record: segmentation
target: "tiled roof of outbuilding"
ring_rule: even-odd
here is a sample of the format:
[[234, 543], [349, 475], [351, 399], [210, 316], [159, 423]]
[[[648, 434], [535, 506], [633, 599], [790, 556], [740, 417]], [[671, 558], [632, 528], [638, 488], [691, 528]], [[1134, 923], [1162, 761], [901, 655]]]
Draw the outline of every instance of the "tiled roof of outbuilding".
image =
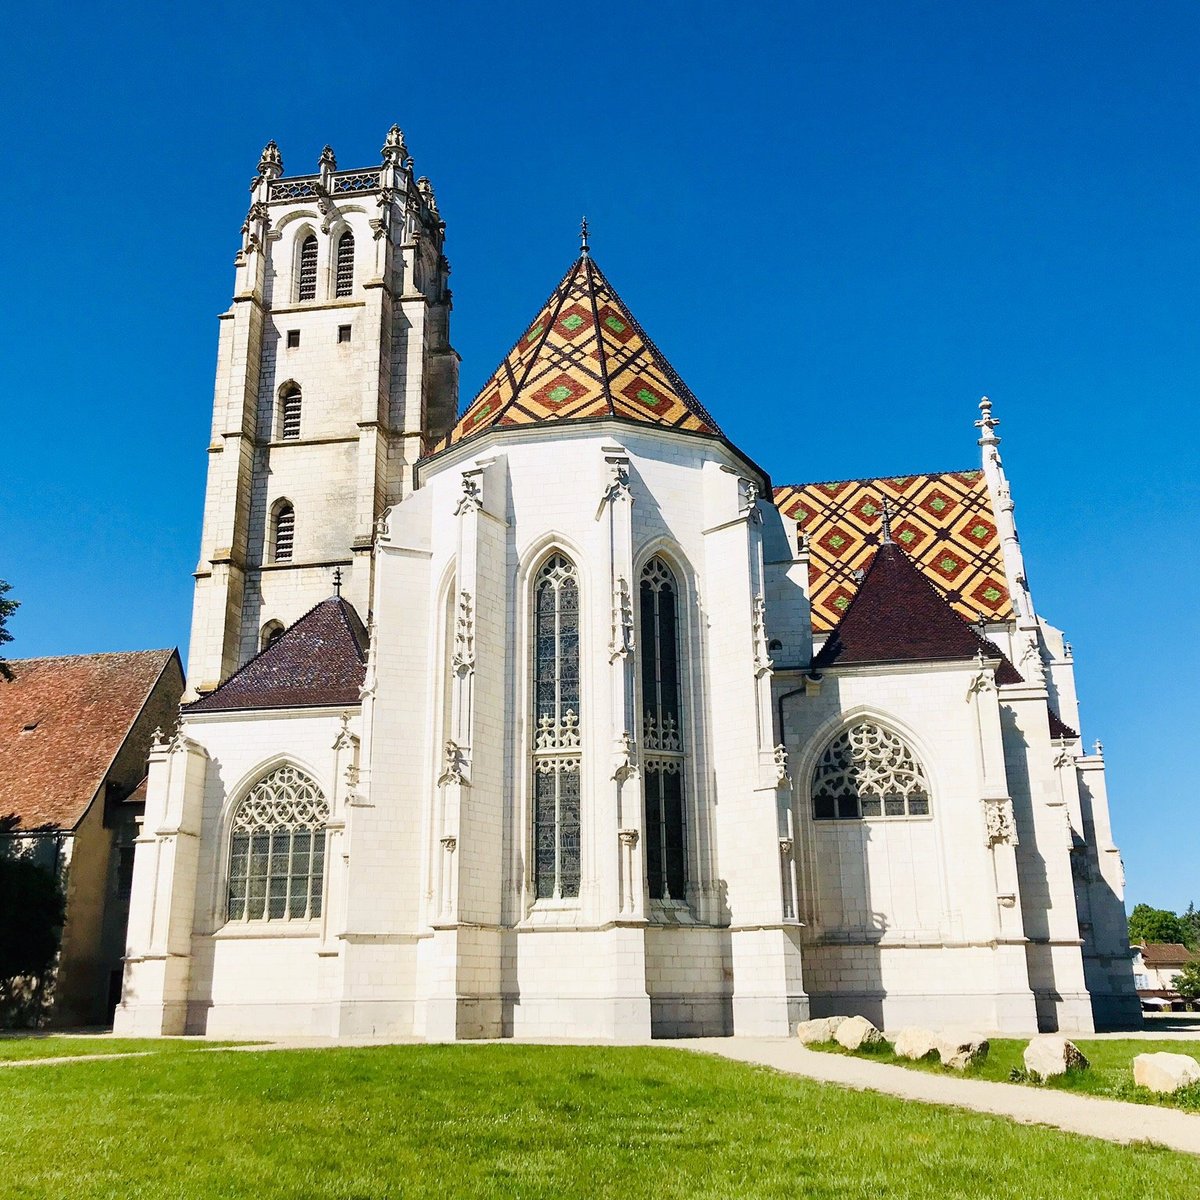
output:
[[718, 426], [640, 326], [587, 252], [580, 256], [453, 429], [428, 450], [432, 454], [491, 428], [611, 417], [687, 431], [719, 435]]
[[314, 707], [358, 704], [364, 679], [368, 635], [354, 607], [339, 595], [323, 601], [308, 612], [210, 694], [184, 707], [186, 712], [197, 712]]
[[799, 521], [800, 531], [809, 538], [812, 623], [818, 633], [835, 627], [856, 591], [855, 574], [866, 566], [879, 542], [879, 515], [885, 500], [892, 515], [892, 535], [951, 605], [963, 618], [1004, 620], [1013, 617], [992, 501], [982, 471], [975, 470], [783, 486], [774, 490], [774, 501], [781, 512]]
[[1136, 947], [1140, 952], [1147, 967], [1181, 966], [1196, 959], [1196, 955], [1185, 946], [1177, 943], [1138, 943]]
[[1000, 684], [1021, 683], [1021, 676], [996, 645], [981, 637], [942, 597], [908, 555], [896, 544], [884, 541], [871, 560], [864, 577], [846, 612], [812, 663], [815, 669], [853, 664], [944, 661], [973, 659], [982, 651], [986, 658], [1001, 660], [995, 676]]
[[169, 649], [9, 660], [13, 682], [0, 681], [0, 820], [15, 818], [15, 829], [71, 829], [82, 819], [101, 786], [117, 753], [176, 651]]

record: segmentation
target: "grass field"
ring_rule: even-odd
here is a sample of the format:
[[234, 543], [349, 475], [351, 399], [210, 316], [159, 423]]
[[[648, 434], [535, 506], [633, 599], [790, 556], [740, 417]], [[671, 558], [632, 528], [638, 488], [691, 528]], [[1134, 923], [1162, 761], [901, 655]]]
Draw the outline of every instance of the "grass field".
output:
[[0, 1062], [59, 1057], [73, 1057], [100, 1054], [139, 1053], [164, 1053], [210, 1049], [215, 1046], [230, 1045], [237, 1043], [210, 1042], [199, 1039], [177, 1039], [163, 1038], [133, 1039], [102, 1037], [46, 1035], [0, 1036]]
[[0, 1196], [34, 1200], [187, 1197], [383, 1200], [394, 1197], [607, 1198], [814, 1198], [818, 1200], [1060, 1200], [1064, 1197], [1178, 1200], [1200, 1196], [1200, 1159], [1145, 1146], [1125, 1147], [980, 1115], [845, 1090], [726, 1061], [669, 1049], [513, 1046], [405, 1046], [376, 1048], [158, 1055], [145, 1058], [0, 1071]]
[[[1141, 1103], [1162, 1105], [1200, 1112], [1200, 1086], [1192, 1086], [1173, 1095], [1160, 1095], [1134, 1085], [1132, 1078], [1132, 1060], [1137, 1054], [1163, 1052], [1189, 1055], [1200, 1060], [1200, 1042], [1179, 1040], [1101, 1039], [1071, 1039], [1089, 1061], [1089, 1069], [1060, 1076], [1042, 1083], [1027, 1085], [1084, 1093]], [[1023, 1070], [1023, 1052], [1028, 1039], [995, 1039], [990, 1041], [989, 1054], [984, 1062], [964, 1072], [950, 1071], [935, 1058], [916, 1062], [896, 1057], [889, 1047], [865, 1050], [860, 1056], [913, 1069], [1010, 1083], [1013, 1070]], [[834, 1041], [809, 1048], [844, 1055], [850, 1053]]]

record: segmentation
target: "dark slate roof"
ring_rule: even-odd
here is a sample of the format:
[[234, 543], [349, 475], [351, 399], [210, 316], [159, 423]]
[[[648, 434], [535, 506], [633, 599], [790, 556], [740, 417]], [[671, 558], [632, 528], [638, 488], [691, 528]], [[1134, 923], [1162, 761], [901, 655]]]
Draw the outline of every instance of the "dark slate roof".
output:
[[211, 693], [184, 707], [189, 712], [293, 708], [359, 704], [364, 677], [368, 635], [354, 607], [338, 595], [321, 602], [298, 620], [276, 640]]
[[1063, 739], [1067, 740], [1079, 738], [1078, 732], [1066, 724], [1052, 708], [1048, 708], [1048, 719], [1051, 738], [1058, 740]]
[[88, 810], [141, 711], [176, 653], [173, 649], [10, 660], [13, 682], [0, 681], [0, 820], [12, 819], [14, 829], [72, 829]]
[[974, 659], [981, 650], [987, 658], [1001, 660], [995, 676], [1000, 684], [1020, 683], [1023, 679], [995, 644], [979, 636], [932, 585], [921, 570], [899, 546], [889, 541], [880, 545], [846, 611], [812, 664], [816, 669], [839, 665], [912, 661], [919, 662]]

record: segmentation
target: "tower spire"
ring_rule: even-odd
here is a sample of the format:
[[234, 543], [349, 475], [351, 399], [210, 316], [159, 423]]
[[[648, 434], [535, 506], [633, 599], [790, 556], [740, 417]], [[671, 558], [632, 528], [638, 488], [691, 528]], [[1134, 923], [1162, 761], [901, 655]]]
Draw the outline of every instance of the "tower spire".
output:
[[580, 234], [581, 256], [588, 257], [590, 252], [588, 234], [588, 222], [586, 216], [582, 216], [581, 221]]

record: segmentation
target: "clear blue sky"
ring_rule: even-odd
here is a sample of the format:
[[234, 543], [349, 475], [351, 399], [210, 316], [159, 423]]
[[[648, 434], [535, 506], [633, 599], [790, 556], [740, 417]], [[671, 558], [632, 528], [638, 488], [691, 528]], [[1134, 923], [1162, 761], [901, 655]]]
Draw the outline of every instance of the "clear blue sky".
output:
[[1197, 441], [1200, 5], [1188, 2], [533, 5], [394, 3], [343, 8], [300, 0], [283, 5], [27, 6], [0, 48], [6, 308], [0, 331], [3, 460], [0, 466], [0, 572], [21, 602], [11, 656], [187, 644], [219, 313], [228, 304], [248, 185], [264, 141], [277, 138], [289, 173], [310, 172], [327, 141], [343, 167], [374, 165], [387, 127], [398, 121], [446, 216], [464, 399], [482, 382], [575, 255], [579, 214], [589, 215], [596, 259], [699, 397], [776, 483], [974, 466], [977, 397], [994, 397], [1036, 602], [1076, 645], [1085, 737], [1105, 741], [1116, 832], [1127, 862], [1129, 899], [1177, 908], [1200, 896], [1196, 779], [1200, 506]]

